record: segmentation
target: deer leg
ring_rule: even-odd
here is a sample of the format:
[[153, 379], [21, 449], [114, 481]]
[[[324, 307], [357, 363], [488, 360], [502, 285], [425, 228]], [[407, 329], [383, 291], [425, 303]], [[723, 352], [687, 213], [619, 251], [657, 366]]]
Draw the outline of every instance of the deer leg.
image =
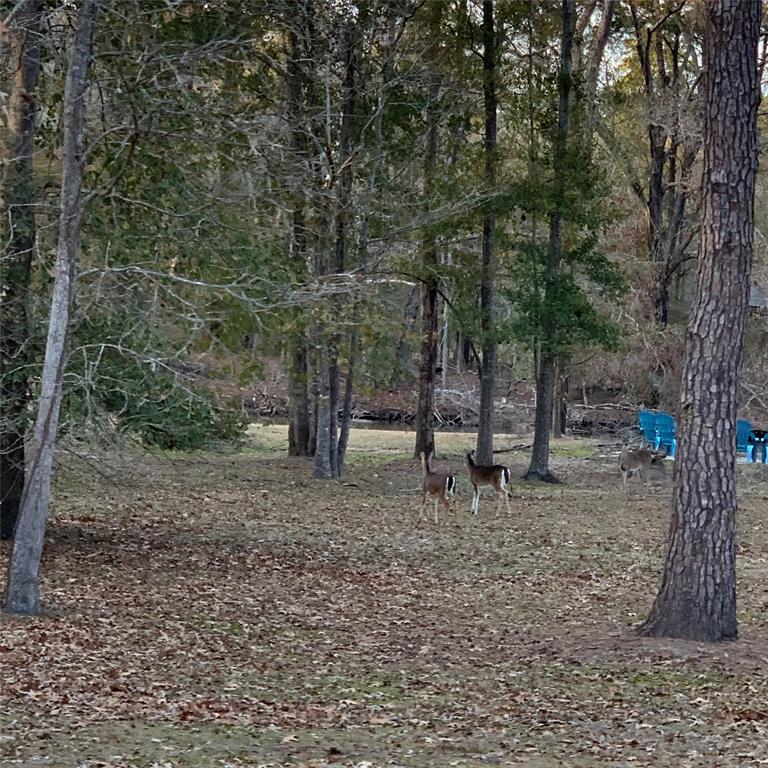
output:
[[477, 486], [473, 486], [472, 514], [477, 516], [479, 508], [479, 490]]
[[434, 501], [434, 520], [435, 524], [438, 524], [438, 510], [439, 498], [436, 494]]
[[421, 521], [422, 518], [424, 513], [424, 509], [426, 502], [427, 498], [427, 494], [425, 490], [422, 494], [422, 501], [419, 514], [418, 521]]

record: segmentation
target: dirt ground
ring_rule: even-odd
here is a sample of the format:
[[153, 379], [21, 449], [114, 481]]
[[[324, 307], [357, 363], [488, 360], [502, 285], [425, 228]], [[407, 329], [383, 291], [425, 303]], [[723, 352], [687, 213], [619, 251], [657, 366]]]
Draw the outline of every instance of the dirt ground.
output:
[[[468, 434], [440, 435], [438, 464], [460, 474], [460, 493], [448, 519], [416, 522], [420, 473], [412, 454], [412, 433], [363, 431], [353, 433], [347, 476], [339, 482], [314, 482], [307, 461], [285, 459], [286, 433], [283, 427], [254, 427], [245, 450], [224, 455], [84, 457], [62, 454], [42, 572], [45, 615], [35, 619], [0, 616], [0, 766], [205, 768], [235, 766], [532, 766], [750, 766], [768, 763], [768, 630], [766, 614], [768, 469], [740, 464], [739, 593], [741, 640], [717, 646], [637, 639], [631, 631], [647, 613], [658, 585], [669, 515], [669, 482], [657, 482], [648, 492], [637, 482], [625, 497], [614, 458], [592, 441], [557, 441], [552, 465], [566, 483], [546, 488], [515, 481], [509, 516], [486, 491], [475, 519], [460, 452], [474, 441]], [[528, 456], [521, 450], [498, 455], [520, 477]], [[9, 547], [0, 548], [0, 587], [3, 591]], [[520, 445], [521, 439], [501, 437], [496, 447]]]

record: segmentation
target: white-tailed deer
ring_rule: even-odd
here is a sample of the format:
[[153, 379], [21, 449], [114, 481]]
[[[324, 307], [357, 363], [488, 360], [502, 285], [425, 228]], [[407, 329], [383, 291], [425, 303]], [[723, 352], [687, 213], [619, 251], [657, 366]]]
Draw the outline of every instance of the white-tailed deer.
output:
[[456, 488], [456, 481], [453, 475], [443, 472], [432, 472], [429, 465], [429, 461], [424, 452], [420, 452], [423, 475], [422, 494], [422, 502], [419, 517], [421, 521], [428, 496], [434, 498], [434, 521], [438, 523], [438, 504], [442, 504], [447, 514], [450, 508], [449, 497], [454, 495]]
[[657, 468], [662, 474], [664, 470], [663, 460], [667, 453], [658, 453], [648, 446], [636, 446], [624, 445], [619, 456], [619, 467], [622, 474], [623, 485], [626, 492], [628, 478], [636, 473], [648, 485], [651, 467]]
[[504, 499], [508, 512], [510, 511], [507, 487], [510, 481], [510, 468], [500, 465], [485, 466], [475, 464], [472, 458], [473, 451], [466, 454], [466, 459], [469, 470], [470, 479], [473, 489], [472, 514], [478, 514], [479, 506], [479, 489], [483, 486], [490, 486], [498, 493], [498, 505]]

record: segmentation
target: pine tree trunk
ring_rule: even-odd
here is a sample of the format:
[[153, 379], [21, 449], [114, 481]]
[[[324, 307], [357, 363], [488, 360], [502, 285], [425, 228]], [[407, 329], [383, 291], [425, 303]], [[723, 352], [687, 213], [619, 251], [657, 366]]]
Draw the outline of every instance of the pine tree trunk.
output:
[[678, 450], [675, 462], [673, 508], [668, 550], [661, 588], [648, 618], [640, 630], [641, 634], [713, 641], [737, 638], [735, 552], [736, 482], [735, 449], [738, 382], [743, 355], [745, 322], [748, 305], [754, 231], [754, 195], [757, 160], [756, 118], [760, 92], [757, 70], [757, 48], [763, 4], [736, 0], [710, 0], [706, 7], [704, 160], [702, 178], [702, 224], [697, 285], [687, 338], [678, 427]]
[[53, 458], [56, 442], [65, 357], [76, 277], [76, 259], [82, 213], [82, 183], [85, 122], [85, 100], [86, 80], [93, 49], [93, 36], [98, 5], [97, 0], [81, 0], [68, 65], [63, 106], [62, 180], [56, 270], [51, 306], [48, 335], [30, 461], [12, 553], [4, 609], [13, 613], [36, 614], [40, 613], [39, 570], [50, 498]]
[[[476, 463], [486, 465], [493, 464], [493, 403], [497, 349], [495, 338], [494, 298], [493, 294], [495, 274], [494, 249], [496, 221], [493, 203], [489, 203], [484, 213], [483, 228], [480, 301], [480, 310], [482, 341], [482, 359], [480, 375], [480, 403], [476, 453]], [[485, 155], [485, 180], [491, 193], [496, 183], [496, 143], [497, 121], [496, 70], [496, 36], [494, 18], [493, 0], [483, 0], [483, 42], [485, 129], [484, 149]]]
[[0, 206], [0, 241], [5, 245], [0, 254], [0, 370], [0, 497], [0, 540], [10, 540], [13, 536], [19, 512], [25, 477], [25, 443], [28, 397], [28, 342], [27, 296], [31, 273], [31, 263], [36, 234], [34, 212], [33, 165], [37, 84], [40, 66], [40, 42], [42, 11], [42, 0], [29, 0], [19, 5], [9, 26], [0, 25], [0, 43], [5, 49], [4, 89], [9, 95], [0, 151], [3, 173]]
[[558, 124], [553, 146], [552, 164], [554, 171], [553, 207], [549, 214], [549, 234], [547, 272], [544, 290], [544, 314], [541, 329], [534, 439], [530, 466], [524, 478], [557, 483], [557, 479], [549, 470], [549, 448], [555, 380], [555, 368], [557, 352], [553, 345], [554, 327], [554, 297], [556, 293], [563, 247], [563, 212], [566, 180], [565, 169], [569, 135], [572, 86], [572, 55], [575, 18], [574, 0], [563, 0], [563, 23], [560, 70], [558, 80]]

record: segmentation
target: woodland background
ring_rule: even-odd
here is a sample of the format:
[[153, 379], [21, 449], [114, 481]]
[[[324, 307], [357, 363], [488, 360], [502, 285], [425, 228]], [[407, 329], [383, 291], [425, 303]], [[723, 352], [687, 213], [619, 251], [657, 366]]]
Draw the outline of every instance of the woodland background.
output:
[[[405, 2], [115, 0], [23, 1], [0, 4], [0, 212], [0, 538], [11, 538], [14, 505], [23, 504], [13, 543], [0, 544], [9, 557], [0, 627], [0, 761], [66, 766], [349, 765], [758, 765], [766, 762], [765, 525], [766, 465], [736, 462], [732, 436], [749, 256], [757, 59], [762, 77], [768, 37], [759, 35], [759, 4], [617, 0]], [[702, 258], [725, 296], [705, 318], [728, 354], [692, 355], [685, 378], [697, 416], [680, 420], [681, 452], [644, 485], [622, 487], [616, 465], [620, 437], [549, 439], [551, 433], [610, 430], [632, 423], [639, 404], [676, 409], [700, 233]], [[739, 413], [763, 424], [765, 223], [764, 175], [758, 178], [755, 263]], [[477, 455], [492, 455], [494, 431], [511, 469], [510, 514], [470, 513], [465, 458], [476, 434], [434, 431], [440, 420], [477, 426]], [[417, 517], [421, 476], [414, 455], [438, 441], [438, 467], [457, 473], [459, 492], [452, 509], [425, 523]], [[367, 411], [414, 424], [408, 431], [350, 430], [352, 417]], [[527, 471], [548, 480], [550, 462], [562, 485], [521, 482]], [[702, 55], [728, 77], [703, 81]], [[59, 356], [68, 347], [59, 421]], [[247, 424], [277, 412], [289, 425]], [[646, 622], [638, 627], [661, 577], [662, 586]], [[513, 442], [535, 426], [533, 446]], [[718, 251], [717, 224], [732, 237]], [[702, 227], [700, 187], [710, 208]]]
[[[426, 419], [473, 425], [493, 417], [496, 427], [522, 432], [532, 428], [536, 373], [548, 356], [554, 363], [553, 434], [587, 421], [586, 430], [629, 423], [638, 404], [675, 409], [686, 325], [696, 269], [702, 136], [702, 11], [698, 4], [655, 0], [589, 0], [575, 4], [568, 142], [558, 143], [558, 73], [562, 67], [560, 2], [419, 2], [396, 0], [357, 2], [123, 0], [101, 5], [86, 95], [86, 156], [78, 286], [66, 372], [61, 431], [73, 439], [112, 442], [120, 437], [163, 448], [190, 449], [234, 438], [255, 414], [287, 414], [291, 420], [291, 453], [314, 453], [318, 476], [337, 475], [343, 465], [345, 416], [373, 411], [381, 417], [414, 419], [418, 436]], [[5, 432], [24, 431], [38, 384], [57, 236], [63, 85], [72, 7], [48, 1], [42, 7], [31, 188], [28, 202], [35, 232], [20, 281], [11, 250], [3, 258], [5, 338], [21, 303], [27, 316], [2, 364]], [[766, 224], [760, 174], [756, 206], [757, 236], [741, 412], [758, 423], [764, 418]], [[555, 200], [564, 233], [556, 290], [548, 282], [548, 227]], [[12, 207], [13, 158], [6, 151], [4, 206]], [[14, 68], [6, 67], [5, 106], [12, 105]], [[619, 409], [590, 415], [584, 408], [609, 402]], [[493, 394], [481, 401], [483, 378]]]

